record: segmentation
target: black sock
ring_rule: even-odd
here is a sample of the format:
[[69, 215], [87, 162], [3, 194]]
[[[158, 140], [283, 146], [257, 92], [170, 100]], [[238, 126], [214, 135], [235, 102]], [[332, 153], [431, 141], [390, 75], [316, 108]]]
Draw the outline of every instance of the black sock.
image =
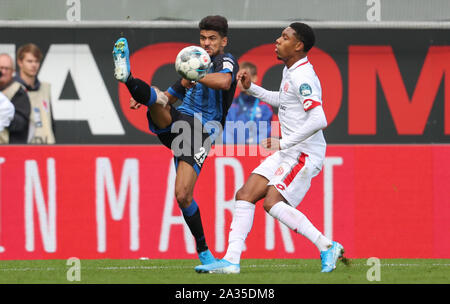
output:
[[[150, 86], [148, 84], [141, 80], [137, 78], [133, 78], [131, 74], [130, 75], [126, 83], [126, 85], [130, 93], [135, 101], [142, 104], [147, 105], [152, 96], [152, 90]], [[153, 97], [156, 98], [156, 96]]]
[[186, 222], [196, 242], [196, 247], [197, 252], [201, 252], [208, 249], [205, 238], [199, 209], [194, 200], [187, 208], [182, 209], [183, 215]]

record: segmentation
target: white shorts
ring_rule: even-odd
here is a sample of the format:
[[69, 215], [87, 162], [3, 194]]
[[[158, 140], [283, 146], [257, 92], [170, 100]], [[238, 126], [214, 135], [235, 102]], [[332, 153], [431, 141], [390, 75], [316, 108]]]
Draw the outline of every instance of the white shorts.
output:
[[312, 178], [319, 174], [321, 170], [310, 161], [308, 155], [300, 152], [296, 155], [284, 153], [278, 151], [265, 159], [258, 167], [254, 169], [252, 173], [258, 174], [263, 176], [269, 180], [268, 185], [273, 185], [292, 207], [297, 207], [303, 199], [310, 187]]

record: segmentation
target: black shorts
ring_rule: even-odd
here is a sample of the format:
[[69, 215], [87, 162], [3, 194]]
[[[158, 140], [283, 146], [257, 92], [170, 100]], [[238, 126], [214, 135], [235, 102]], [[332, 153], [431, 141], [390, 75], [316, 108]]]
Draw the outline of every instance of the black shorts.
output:
[[[193, 167], [195, 171], [199, 174], [203, 164], [211, 148], [211, 143], [210, 136], [204, 129], [202, 123], [198, 119], [180, 112], [172, 106], [170, 112], [172, 119], [172, 125], [167, 129], [157, 132], [157, 135], [161, 143], [173, 151], [175, 164], [177, 167], [180, 160], [184, 161]], [[148, 119], [150, 120], [150, 115], [148, 115]]]

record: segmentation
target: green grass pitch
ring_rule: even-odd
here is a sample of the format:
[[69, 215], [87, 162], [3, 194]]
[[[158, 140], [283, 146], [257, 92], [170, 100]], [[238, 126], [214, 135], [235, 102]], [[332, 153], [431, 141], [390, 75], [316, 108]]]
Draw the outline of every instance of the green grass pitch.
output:
[[380, 281], [367, 280], [367, 274], [372, 266], [367, 265], [367, 259], [353, 259], [348, 267], [340, 261], [337, 268], [333, 273], [320, 273], [320, 260], [298, 259], [251, 259], [241, 260], [241, 274], [199, 274], [194, 271], [194, 267], [198, 264], [198, 260], [117, 260], [106, 259], [102, 260], [80, 260], [79, 277], [81, 281], [69, 281], [66, 273], [75, 274], [72, 264], [67, 265], [67, 260], [37, 260], [15, 261], [0, 261], [0, 284], [7, 284], [113, 284], [379, 284], [450, 284], [450, 259], [380, 259]]

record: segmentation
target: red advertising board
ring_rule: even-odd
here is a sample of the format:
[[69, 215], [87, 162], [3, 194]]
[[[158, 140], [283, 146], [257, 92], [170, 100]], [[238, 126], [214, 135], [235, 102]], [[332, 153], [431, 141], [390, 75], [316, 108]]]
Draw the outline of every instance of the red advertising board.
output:
[[[106, 145], [88, 146], [63, 145], [59, 146], [3, 146], [0, 151], [0, 259], [63, 259], [74, 257], [86, 259], [101, 258], [196, 258], [194, 243], [175, 201], [173, 192], [174, 180], [171, 151], [161, 146]], [[329, 145], [324, 169], [313, 181], [310, 190], [298, 208], [322, 231], [344, 245], [347, 255], [352, 258], [450, 258], [450, 198], [447, 187], [450, 180], [450, 145]], [[213, 252], [220, 258], [226, 249], [229, 227], [232, 217], [234, 193], [264, 157], [260, 156], [228, 156], [210, 155], [206, 161], [195, 190], [194, 197], [201, 209], [208, 245]], [[259, 202], [252, 231], [249, 236], [243, 258], [318, 258], [317, 249], [302, 236], [290, 231], [266, 214]]]

